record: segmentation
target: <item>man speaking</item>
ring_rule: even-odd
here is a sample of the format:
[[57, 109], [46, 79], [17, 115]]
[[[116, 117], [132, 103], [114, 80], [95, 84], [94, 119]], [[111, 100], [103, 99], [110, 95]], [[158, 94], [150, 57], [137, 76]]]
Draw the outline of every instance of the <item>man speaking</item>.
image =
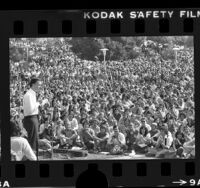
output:
[[39, 108], [40, 104], [37, 100], [36, 93], [38, 93], [40, 88], [40, 83], [39, 79], [35, 78], [32, 78], [30, 82], [30, 88], [26, 93], [24, 96], [23, 101], [24, 120], [23, 123], [26, 130], [28, 134], [28, 141], [33, 150], [38, 154], [38, 132], [39, 122], [38, 115], [39, 111], [38, 106]]

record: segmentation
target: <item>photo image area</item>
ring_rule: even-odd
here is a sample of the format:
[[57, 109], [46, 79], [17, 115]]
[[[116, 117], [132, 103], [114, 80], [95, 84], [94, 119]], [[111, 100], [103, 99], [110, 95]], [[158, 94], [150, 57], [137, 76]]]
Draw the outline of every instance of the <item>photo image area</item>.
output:
[[11, 155], [13, 161], [30, 160], [117, 160], [124, 159], [128, 160], [141, 159], [188, 159], [195, 158], [195, 118], [194, 85], [194, 45], [192, 36], [146, 36], [144, 37], [103, 37], [95, 38], [91, 37], [51, 38], [10, 38], [9, 42], [10, 80], [10, 112], [11, 140]]

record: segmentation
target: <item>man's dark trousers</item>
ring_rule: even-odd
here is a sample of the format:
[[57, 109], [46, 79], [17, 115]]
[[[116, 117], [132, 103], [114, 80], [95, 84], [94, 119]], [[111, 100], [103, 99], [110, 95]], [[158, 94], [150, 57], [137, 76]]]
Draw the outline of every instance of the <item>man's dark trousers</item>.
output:
[[26, 130], [28, 134], [28, 141], [31, 147], [34, 151], [38, 152], [38, 134], [39, 124], [38, 115], [34, 115], [32, 116], [27, 116], [25, 117], [23, 122], [24, 126], [24, 127]]

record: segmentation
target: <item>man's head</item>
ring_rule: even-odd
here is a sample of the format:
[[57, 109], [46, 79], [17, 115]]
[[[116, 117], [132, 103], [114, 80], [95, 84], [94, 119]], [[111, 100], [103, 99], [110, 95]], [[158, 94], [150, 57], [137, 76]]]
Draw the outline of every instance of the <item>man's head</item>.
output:
[[57, 121], [57, 125], [60, 126], [61, 126], [63, 122], [61, 121], [63, 120], [59, 119]]
[[183, 112], [179, 114], [179, 118], [182, 122], [186, 117], [185, 112], [184, 114]]
[[108, 130], [106, 129], [110, 126], [109, 125], [107, 121], [103, 121], [102, 123], [101, 121], [100, 127], [100, 131], [102, 127], [103, 131], [105, 129], [106, 132]]
[[89, 127], [89, 122], [87, 118], [86, 118], [82, 121], [82, 125], [84, 129], [88, 129]]
[[132, 122], [128, 124], [127, 127], [129, 130], [133, 130], [134, 128], [134, 122], [133, 124]]
[[184, 138], [184, 134], [182, 132], [178, 131], [177, 131], [175, 135], [177, 139], [178, 137], [179, 141], [180, 139]]
[[158, 129], [157, 128], [157, 123], [153, 122], [155, 123], [152, 123], [151, 126], [152, 130]]
[[32, 78], [30, 82], [30, 86], [34, 91], [38, 92], [40, 89], [41, 84], [38, 78]]
[[114, 125], [113, 128], [114, 133], [116, 136], [120, 133], [119, 132], [118, 126]]
[[146, 121], [145, 118], [141, 118], [141, 121], [142, 125], [145, 125]]
[[187, 112], [187, 116], [190, 117], [192, 117], [194, 115], [194, 111], [191, 109], [190, 108]]
[[152, 115], [150, 111], [148, 111], [146, 115], [148, 117], [146, 118], [151, 118]]
[[22, 127], [17, 123], [19, 122], [13, 121], [11, 119], [10, 123], [10, 127], [11, 137], [16, 136], [21, 136], [22, 132]]
[[163, 124], [163, 126], [161, 128], [161, 133], [163, 136], [168, 134], [168, 125], [167, 124]]
[[74, 116], [73, 113], [70, 113], [68, 117], [69, 120], [71, 121], [72, 120]]
[[118, 114], [120, 114], [121, 106], [119, 105], [118, 104], [115, 110], [115, 113]]

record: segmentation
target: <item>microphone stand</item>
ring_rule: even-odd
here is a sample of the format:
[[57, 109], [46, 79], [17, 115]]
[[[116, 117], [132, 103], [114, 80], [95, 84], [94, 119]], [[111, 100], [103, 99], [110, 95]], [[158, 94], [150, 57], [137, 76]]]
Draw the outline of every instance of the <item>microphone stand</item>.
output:
[[36, 143], [36, 153], [37, 161], [39, 161], [39, 157], [37, 156], [39, 156], [38, 145], [38, 140]]
[[53, 159], [53, 152], [54, 154], [53, 149], [53, 126], [51, 121], [51, 141], [50, 139], [51, 145], [51, 159]]
[[[39, 160], [39, 145], [38, 147], [39, 143], [38, 145], [39, 140], [39, 136], [38, 131], [37, 129], [37, 133], [38, 137], [37, 135], [36, 149], [36, 156], [38, 162]], [[38, 120], [40, 126], [39, 114], [38, 115]], [[40, 109], [39, 107], [39, 111], [40, 113]], [[39, 127], [38, 126], [38, 128], [39, 128]]]

